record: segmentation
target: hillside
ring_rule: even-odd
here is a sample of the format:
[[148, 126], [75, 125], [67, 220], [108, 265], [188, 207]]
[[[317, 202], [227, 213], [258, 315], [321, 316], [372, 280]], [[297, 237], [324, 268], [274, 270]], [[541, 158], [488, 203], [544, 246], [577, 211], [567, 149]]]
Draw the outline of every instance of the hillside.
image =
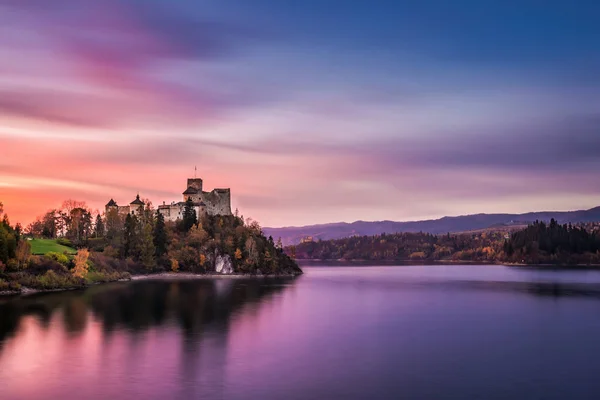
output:
[[342, 260], [365, 261], [414, 262], [473, 262], [572, 265], [600, 265], [600, 226], [572, 225], [561, 225], [552, 219], [550, 223], [537, 222], [511, 233], [496, 231], [473, 233], [435, 235], [427, 233], [398, 233], [369, 236], [359, 236], [314, 242], [306, 242], [286, 248], [286, 252], [299, 260]]
[[388, 221], [358, 221], [351, 223], [335, 223], [314, 225], [298, 227], [263, 228], [265, 235], [275, 238], [281, 238], [284, 245], [297, 244], [304, 238], [309, 236], [316, 240], [320, 239], [324, 240], [335, 239], [353, 236], [374, 235], [385, 233], [408, 232], [424, 232], [434, 234], [453, 233], [485, 229], [493, 226], [498, 227], [516, 225], [526, 225], [537, 220], [546, 221], [554, 219], [560, 224], [569, 223], [600, 222], [600, 206], [589, 210], [562, 212], [553, 212], [549, 211], [520, 214], [479, 214], [462, 216], [448, 217], [432, 220], [402, 222]]
[[34, 239], [29, 241], [31, 248], [31, 255], [43, 255], [47, 254], [51, 252], [60, 253], [65, 253], [73, 255], [77, 252], [74, 248], [63, 245], [58, 243], [56, 239]]

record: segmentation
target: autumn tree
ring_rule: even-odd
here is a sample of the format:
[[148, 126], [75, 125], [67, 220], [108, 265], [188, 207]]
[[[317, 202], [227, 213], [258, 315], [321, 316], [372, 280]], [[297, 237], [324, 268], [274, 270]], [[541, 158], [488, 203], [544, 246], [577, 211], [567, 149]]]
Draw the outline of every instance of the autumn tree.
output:
[[187, 237], [187, 241], [189, 245], [198, 249], [204, 244], [208, 237], [208, 233], [202, 228], [204, 227], [197, 225], [199, 226], [193, 226], [190, 230]]
[[74, 258], [74, 263], [75, 265], [71, 273], [76, 277], [81, 278], [86, 278], [88, 271], [88, 264], [89, 252], [86, 248], [78, 250], [78, 251]]
[[19, 270], [29, 261], [31, 254], [31, 247], [30, 243], [25, 240], [20, 240], [18, 243], [16, 250], [16, 254], [17, 266]]
[[245, 247], [247, 253], [247, 257], [246, 261], [250, 266], [254, 266], [258, 264], [259, 262], [259, 253], [257, 247], [256, 240], [252, 237], [250, 237], [246, 240]]
[[241, 249], [237, 248], [234, 255], [235, 260], [241, 260], [243, 256]]

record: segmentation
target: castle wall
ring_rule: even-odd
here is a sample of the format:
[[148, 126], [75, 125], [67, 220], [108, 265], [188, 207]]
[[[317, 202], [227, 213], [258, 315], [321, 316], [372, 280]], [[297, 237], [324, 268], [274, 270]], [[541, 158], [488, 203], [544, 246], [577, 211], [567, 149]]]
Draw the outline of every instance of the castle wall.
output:
[[165, 221], [170, 221], [174, 222], [182, 218], [183, 212], [183, 207], [178, 204], [173, 204], [169, 205], [162, 205], [158, 207], [159, 212], [163, 215]]
[[230, 189], [215, 189], [210, 192], [202, 192], [202, 200], [206, 205], [206, 212], [210, 215], [231, 215], [231, 202]]

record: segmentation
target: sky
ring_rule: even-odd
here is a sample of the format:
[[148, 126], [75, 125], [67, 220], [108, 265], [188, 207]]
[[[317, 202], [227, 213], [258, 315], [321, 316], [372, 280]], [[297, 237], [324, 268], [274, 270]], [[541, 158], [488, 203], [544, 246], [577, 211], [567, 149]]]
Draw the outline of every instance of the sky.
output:
[[196, 166], [206, 188], [231, 187], [233, 208], [269, 227], [358, 220], [415, 220], [476, 213], [587, 209], [600, 205], [600, 7], [599, 1], [363, 0], [0, 0], [0, 199], [12, 221], [28, 222], [67, 199], [82, 200], [101, 211], [110, 198], [127, 205], [137, 193], [157, 204], [179, 200]]

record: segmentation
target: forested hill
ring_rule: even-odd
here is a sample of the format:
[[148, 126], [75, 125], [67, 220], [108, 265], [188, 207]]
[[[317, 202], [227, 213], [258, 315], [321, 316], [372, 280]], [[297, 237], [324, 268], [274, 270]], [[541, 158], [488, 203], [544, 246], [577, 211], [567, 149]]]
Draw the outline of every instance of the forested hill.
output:
[[522, 214], [483, 214], [449, 217], [433, 220], [403, 222], [385, 221], [358, 221], [351, 223], [335, 223], [295, 227], [271, 228], [263, 228], [266, 235], [276, 238], [281, 238], [284, 245], [298, 244], [305, 238], [309, 237], [315, 240], [322, 239], [322, 240], [335, 239], [353, 236], [374, 235], [385, 233], [408, 232], [422, 232], [434, 234], [453, 233], [484, 229], [496, 226], [527, 225], [538, 220], [549, 222], [552, 218], [560, 224], [571, 223], [600, 222], [600, 206], [589, 210], [562, 212], [534, 212]]
[[600, 224], [593, 223], [576, 226], [561, 224], [553, 220], [548, 224], [541, 222], [536, 222], [524, 229], [510, 234], [502, 231], [461, 234], [434, 235], [427, 233], [402, 233], [360, 236], [331, 240], [310, 241], [286, 247], [286, 252], [296, 259], [396, 261], [441, 261], [540, 264], [600, 264]]

